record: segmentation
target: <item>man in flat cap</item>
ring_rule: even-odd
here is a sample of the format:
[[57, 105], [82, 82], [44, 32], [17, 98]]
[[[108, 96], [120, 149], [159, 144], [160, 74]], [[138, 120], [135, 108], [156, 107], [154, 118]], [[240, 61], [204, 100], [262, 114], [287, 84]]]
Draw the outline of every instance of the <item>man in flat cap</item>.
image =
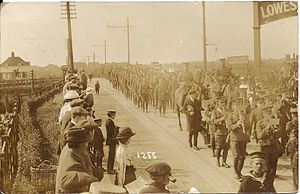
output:
[[266, 163], [264, 154], [261, 152], [255, 152], [250, 154], [251, 158], [251, 160], [250, 164], [252, 169], [249, 174], [243, 176], [238, 192], [241, 193], [248, 192], [246, 193], [271, 192], [275, 192], [272, 181], [268, 178], [268, 176], [266, 172]]
[[[181, 111], [186, 114], [187, 126], [187, 130], [189, 133], [188, 141], [191, 148], [193, 148], [193, 145], [195, 150], [199, 150], [199, 147], [197, 146], [198, 136], [198, 132], [203, 132], [203, 129], [201, 125], [202, 120], [202, 116], [201, 111], [204, 110], [202, 107], [201, 101], [196, 98], [196, 91], [194, 90], [190, 90], [186, 99], [184, 103]], [[203, 133], [203, 137], [204, 139], [204, 135]], [[193, 138], [193, 142], [192, 144], [192, 140]]]
[[[77, 107], [73, 107], [71, 111], [71, 119], [67, 121], [63, 121], [61, 128], [60, 136], [59, 141], [59, 146], [57, 150], [57, 154], [60, 154], [62, 149], [66, 143], [65, 141], [67, 137], [67, 134], [68, 130], [75, 126], [82, 120], [86, 119], [88, 113], [86, 110], [79, 106], [75, 106]], [[64, 120], [67, 119], [66, 117]], [[68, 113], [67, 111], [66, 115]], [[67, 117], [67, 115], [64, 116]]]
[[93, 174], [93, 170], [91, 161], [87, 151], [87, 148], [89, 140], [85, 129], [74, 127], [68, 131], [67, 136], [67, 145], [64, 147], [60, 156], [59, 163], [57, 171], [56, 180], [56, 193], [75, 193], [88, 192], [90, 184], [93, 182], [99, 181]]
[[116, 146], [118, 143], [119, 142], [115, 139], [119, 129], [115, 124], [114, 120], [116, 115], [116, 111], [112, 110], [109, 110], [107, 113], [108, 118], [107, 119], [105, 126], [106, 126], [106, 135], [107, 133], [106, 143], [109, 147], [109, 151], [107, 163], [107, 172], [111, 174], [114, 174], [116, 171], [114, 169], [115, 154], [116, 150]]
[[146, 171], [149, 173], [150, 177], [153, 181], [151, 184], [141, 190], [139, 193], [169, 193], [169, 190], [166, 189], [166, 185], [169, 184], [170, 181], [175, 182], [175, 180], [171, 180], [171, 168], [167, 163], [163, 162], [159, 162], [152, 164], [146, 168]]

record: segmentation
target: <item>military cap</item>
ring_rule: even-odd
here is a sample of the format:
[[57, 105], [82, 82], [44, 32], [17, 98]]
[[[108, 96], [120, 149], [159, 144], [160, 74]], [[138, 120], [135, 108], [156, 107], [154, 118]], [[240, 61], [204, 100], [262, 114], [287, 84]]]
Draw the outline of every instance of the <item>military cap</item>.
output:
[[70, 129], [69, 129], [67, 133], [67, 137], [66, 141], [69, 142], [88, 142], [89, 140], [87, 136], [87, 134], [85, 130], [85, 129], [77, 127], [78, 126], [75, 126]]
[[75, 99], [70, 102], [70, 106], [73, 107], [79, 106], [84, 103], [84, 100], [80, 99]]
[[250, 154], [251, 159], [257, 158], [261, 158], [265, 159], [265, 156], [263, 152], [261, 152], [257, 151], [257, 152], [250, 153]]
[[146, 168], [146, 170], [150, 175], [155, 177], [160, 176], [171, 175], [171, 168], [167, 163], [163, 162], [157, 162], [159, 163], [155, 163], [150, 165]]
[[78, 106], [77, 106], [71, 109], [71, 113], [72, 117], [77, 116], [82, 116], [90, 114], [83, 108]]
[[116, 139], [125, 139], [131, 137], [135, 135], [135, 131], [134, 133], [130, 127], [122, 127], [121, 126], [120, 131], [116, 137]]
[[79, 121], [79, 123], [77, 125], [78, 127], [83, 128], [88, 131], [91, 130], [92, 130], [98, 127], [98, 125], [92, 120], [84, 119], [86, 120]]
[[79, 94], [74, 90], [70, 90], [66, 92], [64, 96], [64, 100], [70, 100], [74, 99], [79, 98]]
[[111, 115], [116, 114], [116, 111], [114, 110], [108, 110], [107, 113], [107, 115]]

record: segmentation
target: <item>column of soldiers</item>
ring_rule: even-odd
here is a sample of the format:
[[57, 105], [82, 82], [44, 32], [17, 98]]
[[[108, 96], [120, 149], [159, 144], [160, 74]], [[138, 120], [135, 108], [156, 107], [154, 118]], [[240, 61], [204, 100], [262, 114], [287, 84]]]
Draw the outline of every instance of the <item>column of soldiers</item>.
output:
[[[277, 177], [276, 173], [278, 158], [282, 156], [284, 153], [290, 156], [293, 169], [295, 189], [298, 184], [298, 166], [294, 164], [298, 161], [298, 140], [297, 93], [294, 89], [296, 88], [297, 73], [289, 69], [288, 75], [295, 75], [290, 77], [281, 74], [283, 72], [273, 72], [272, 75], [264, 79], [257, 79], [250, 75], [243, 77], [234, 74], [222, 59], [220, 68], [214, 71], [205, 73], [201, 72], [197, 74], [189, 71], [188, 68], [178, 74], [171, 73], [151, 66], [110, 66], [108, 71], [107, 78], [114, 86], [119, 85], [121, 89], [125, 86], [129, 96], [133, 96], [131, 100], [145, 111], [149, 111], [143, 104], [147, 102], [153, 105], [155, 108], [160, 110], [160, 115], [164, 116], [166, 112], [166, 106], [170, 103], [171, 107], [175, 104], [174, 93], [176, 88], [182, 84], [189, 88], [186, 98], [181, 111], [187, 115], [187, 121], [189, 132], [188, 145], [196, 150], [200, 150], [197, 141], [198, 132], [200, 132], [205, 139], [209, 140], [213, 155], [217, 159], [216, 166], [228, 168], [227, 160], [228, 149], [232, 152], [233, 158], [233, 169], [236, 179], [243, 182], [248, 177], [241, 174], [247, 152], [247, 144], [253, 140], [260, 152], [253, 155], [252, 158], [254, 162], [259, 158], [263, 160], [265, 165], [265, 174], [264, 179], [268, 180], [262, 191], [274, 191], [273, 183], [275, 178]], [[269, 88], [268, 83], [276, 77], [282, 78], [276, 80], [278, 83]], [[116, 84], [117, 77], [126, 77], [117, 84]], [[195, 105], [195, 99], [201, 101]], [[201, 109], [200, 113], [196, 112]]]

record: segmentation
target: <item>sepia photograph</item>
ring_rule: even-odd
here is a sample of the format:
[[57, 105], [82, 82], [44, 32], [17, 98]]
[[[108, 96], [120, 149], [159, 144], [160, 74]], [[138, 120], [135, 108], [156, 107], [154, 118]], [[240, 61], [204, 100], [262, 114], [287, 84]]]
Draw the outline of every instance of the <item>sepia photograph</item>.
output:
[[298, 193], [298, 60], [299, 46], [298, 1], [109, 1], [21, 2], [0, 2], [0, 194], [60, 194], [79, 193], [83, 194], [194, 193]]

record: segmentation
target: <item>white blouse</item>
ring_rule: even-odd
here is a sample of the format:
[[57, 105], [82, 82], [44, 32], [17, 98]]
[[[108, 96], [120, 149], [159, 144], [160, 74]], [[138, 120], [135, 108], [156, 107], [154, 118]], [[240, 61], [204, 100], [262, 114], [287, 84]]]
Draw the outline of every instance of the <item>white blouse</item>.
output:
[[133, 164], [133, 157], [132, 153], [128, 147], [127, 145], [120, 144], [117, 149], [116, 152], [116, 159], [115, 159], [117, 163], [118, 182], [118, 185], [123, 186], [125, 181], [126, 166], [132, 166]]

